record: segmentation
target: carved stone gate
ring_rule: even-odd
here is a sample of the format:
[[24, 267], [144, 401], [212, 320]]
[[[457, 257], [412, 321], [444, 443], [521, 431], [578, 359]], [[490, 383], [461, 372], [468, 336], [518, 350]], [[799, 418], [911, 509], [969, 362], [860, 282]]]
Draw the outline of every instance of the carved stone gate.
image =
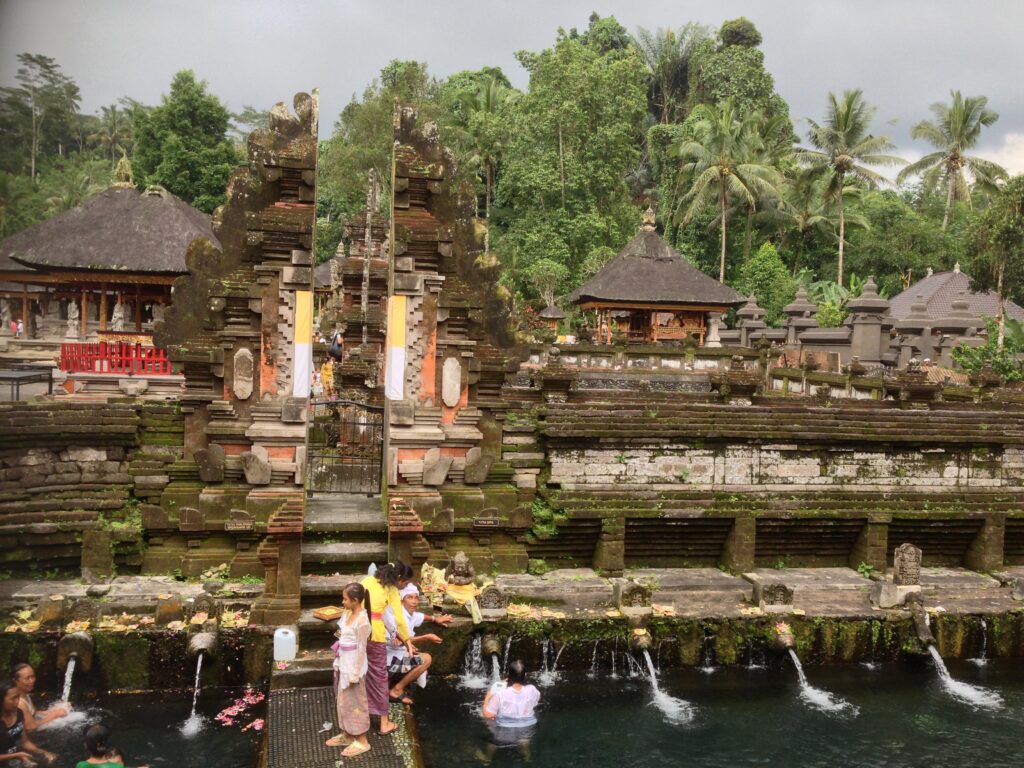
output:
[[382, 465], [383, 427], [383, 407], [350, 400], [324, 400], [311, 401], [307, 456], [307, 493], [356, 493], [375, 494], [380, 492]]

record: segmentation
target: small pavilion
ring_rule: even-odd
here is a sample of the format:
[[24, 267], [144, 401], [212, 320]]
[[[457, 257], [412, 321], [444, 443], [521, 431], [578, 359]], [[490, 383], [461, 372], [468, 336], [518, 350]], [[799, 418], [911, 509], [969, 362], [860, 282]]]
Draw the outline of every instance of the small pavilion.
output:
[[190, 243], [199, 236], [207, 238], [219, 248], [210, 217], [157, 186], [139, 192], [129, 179], [123, 179], [81, 205], [0, 241], [0, 314], [5, 319], [23, 319], [28, 338], [55, 342], [101, 340], [105, 334], [146, 335], [169, 301], [173, 282], [188, 271], [185, 258]]
[[743, 295], [702, 272], [673, 249], [656, 231], [654, 211], [648, 207], [639, 233], [596, 274], [569, 295], [568, 299], [582, 308], [597, 312], [596, 342], [608, 344], [613, 341], [613, 328], [624, 334], [629, 342], [639, 343], [677, 342], [692, 338], [703, 347], [710, 328], [723, 313], [746, 302]]

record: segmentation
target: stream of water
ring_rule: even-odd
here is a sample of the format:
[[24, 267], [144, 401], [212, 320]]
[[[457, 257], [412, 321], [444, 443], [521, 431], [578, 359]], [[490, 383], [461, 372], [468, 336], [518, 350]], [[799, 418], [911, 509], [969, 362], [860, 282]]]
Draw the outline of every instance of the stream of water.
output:
[[199, 698], [200, 688], [200, 680], [203, 656], [203, 652], [201, 650], [197, 656], [197, 660], [191, 712], [188, 718], [182, 726], [181, 732], [184, 736], [189, 737], [195, 736], [203, 729], [204, 721], [197, 713], [197, 706]]
[[955, 699], [971, 706], [984, 709], [1000, 709], [1003, 705], [1003, 699], [996, 693], [983, 687], [969, 684], [953, 678], [949, 672], [943, 659], [934, 645], [929, 645], [928, 649], [933, 660], [943, 688]]
[[65, 675], [61, 699], [64, 702], [69, 702], [71, 691], [74, 671], [76, 666], [77, 657], [72, 655], [68, 660]]

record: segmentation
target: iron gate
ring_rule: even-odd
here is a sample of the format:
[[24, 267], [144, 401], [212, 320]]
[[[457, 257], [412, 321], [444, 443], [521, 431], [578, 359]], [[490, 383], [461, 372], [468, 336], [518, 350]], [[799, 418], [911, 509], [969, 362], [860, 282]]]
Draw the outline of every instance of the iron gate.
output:
[[375, 494], [380, 492], [382, 465], [383, 427], [383, 407], [347, 400], [325, 400], [311, 401], [307, 456], [307, 491], [310, 495], [320, 492], [355, 493]]

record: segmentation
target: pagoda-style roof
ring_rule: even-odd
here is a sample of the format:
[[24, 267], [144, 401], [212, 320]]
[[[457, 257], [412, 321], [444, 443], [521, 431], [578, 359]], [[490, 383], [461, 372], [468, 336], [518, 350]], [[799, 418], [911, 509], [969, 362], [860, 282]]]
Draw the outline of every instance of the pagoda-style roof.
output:
[[[971, 278], [961, 271], [958, 265], [952, 271], [938, 272], [926, 276], [890, 300], [889, 313], [898, 320], [925, 315], [931, 319], [948, 318], [954, 311], [953, 303], [959, 300], [967, 301], [967, 308], [957, 308], [976, 317], [983, 316], [995, 318], [998, 313], [998, 295], [993, 291], [970, 292]], [[1005, 308], [1007, 316], [1024, 322], [1024, 308], [1006, 299]], [[922, 304], [923, 308], [914, 311], [917, 304]]]
[[210, 217], [161, 188], [155, 187], [141, 193], [132, 187], [114, 186], [98, 194], [79, 206], [17, 233], [0, 242], [0, 272], [25, 272], [60, 270], [163, 274], [182, 274], [187, 272], [185, 258], [188, 247], [197, 237], [205, 237], [219, 249], [220, 245], [213, 232]]
[[627, 245], [595, 275], [567, 296], [572, 303], [626, 306], [633, 305], [653, 305], [671, 307], [686, 305], [714, 308], [727, 308], [745, 303], [746, 297], [724, 284], [705, 274], [685, 259], [656, 232], [652, 224], [647, 223]]

